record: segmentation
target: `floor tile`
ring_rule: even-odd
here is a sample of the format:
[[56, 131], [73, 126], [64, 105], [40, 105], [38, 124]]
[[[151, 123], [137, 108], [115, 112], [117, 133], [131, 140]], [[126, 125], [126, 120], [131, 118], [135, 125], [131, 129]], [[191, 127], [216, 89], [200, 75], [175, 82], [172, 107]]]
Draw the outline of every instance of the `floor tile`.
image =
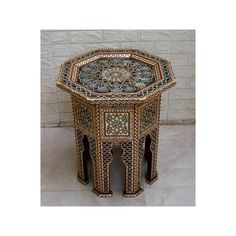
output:
[[159, 187], [157, 188], [145, 188], [144, 192], [145, 196], [146, 206], [163, 206], [163, 203], [165, 195], [165, 188]]
[[145, 195], [146, 205], [149, 206], [195, 206], [195, 187], [193, 186], [191, 187], [174, 187], [164, 188], [162, 187], [149, 189], [145, 189]]
[[163, 200], [163, 206], [195, 206], [195, 188], [194, 186], [192, 187], [182, 187], [168, 188], [167, 187], [165, 196]]
[[152, 185], [145, 184], [147, 185], [145, 186], [148, 187], [152, 188], [153, 185], [155, 185], [159, 187], [183, 187], [194, 186], [195, 184], [195, 167], [183, 168], [171, 168], [165, 167], [167, 168], [159, 168], [158, 171], [158, 180]]
[[120, 194], [122, 193], [116, 193], [111, 197], [105, 198], [101, 198], [89, 191], [64, 191], [62, 192], [42, 192], [41, 195], [41, 206], [145, 206], [145, 201], [144, 194], [141, 194], [135, 198], [125, 198]]

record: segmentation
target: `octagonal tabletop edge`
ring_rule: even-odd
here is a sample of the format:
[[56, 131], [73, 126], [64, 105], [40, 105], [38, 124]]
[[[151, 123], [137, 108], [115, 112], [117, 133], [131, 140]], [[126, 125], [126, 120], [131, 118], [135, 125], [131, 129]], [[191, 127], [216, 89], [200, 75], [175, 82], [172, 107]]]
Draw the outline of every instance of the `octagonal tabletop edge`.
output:
[[78, 97], [93, 104], [107, 103], [111, 104], [116, 103], [142, 103], [159, 95], [176, 84], [176, 81], [171, 64], [168, 60], [152, 55], [141, 50], [135, 49], [119, 48], [121, 49], [99, 49], [91, 51], [67, 60], [62, 64], [60, 70], [56, 83], [58, 87], [74, 96]]

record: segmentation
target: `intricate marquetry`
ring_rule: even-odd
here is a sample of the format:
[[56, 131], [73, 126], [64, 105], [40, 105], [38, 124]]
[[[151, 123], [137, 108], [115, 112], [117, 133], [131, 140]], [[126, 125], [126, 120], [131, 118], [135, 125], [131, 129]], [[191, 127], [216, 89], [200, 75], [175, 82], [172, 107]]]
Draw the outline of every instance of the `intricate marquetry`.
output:
[[141, 113], [141, 129], [142, 131], [149, 127], [153, 125], [157, 122], [157, 102], [156, 100], [146, 106], [142, 108]]
[[102, 197], [107, 197], [112, 195], [110, 183], [110, 168], [113, 158], [112, 150], [114, 145], [120, 145], [122, 150], [121, 159], [125, 168], [125, 182], [124, 197], [132, 197], [138, 195], [142, 190], [141, 182], [142, 170], [142, 162], [144, 159], [148, 161], [147, 175], [147, 183], [153, 183], [157, 178], [157, 158], [159, 129], [160, 107], [161, 93], [171, 87], [176, 83], [170, 63], [166, 60], [135, 49], [98, 49], [68, 60], [62, 65], [57, 81], [57, 86], [72, 95], [72, 102], [78, 169], [78, 180], [85, 184], [88, 180], [87, 162], [90, 157], [93, 165], [93, 192]]
[[77, 109], [78, 115], [77, 113], [78, 119], [78, 125], [83, 127], [85, 129], [89, 131], [93, 131], [93, 110], [85, 105], [81, 103], [77, 103]]
[[104, 115], [104, 122], [105, 132], [104, 132], [106, 136], [127, 136], [129, 135], [130, 119], [129, 113], [108, 112], [107, 112], [105, 112]]

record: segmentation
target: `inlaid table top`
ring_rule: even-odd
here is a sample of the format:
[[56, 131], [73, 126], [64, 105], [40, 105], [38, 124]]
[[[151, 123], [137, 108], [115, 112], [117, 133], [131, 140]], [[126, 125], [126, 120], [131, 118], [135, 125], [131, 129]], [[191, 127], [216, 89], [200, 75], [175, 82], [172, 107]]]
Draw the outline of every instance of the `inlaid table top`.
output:
[[123, 102], [138, 103], [161, 93], [172, 86], [176, 83], [171, 67], [170, 62], [165, 59], [151, 55], [142, 51], [134, 49], [98, 49], [74, 58], [67, 60], [61, 67], [59, 75], [57, 79], [57, 86], [72, 94], [76, 95], [89, 101], [93, 104], [107, 102], [112, 103]]

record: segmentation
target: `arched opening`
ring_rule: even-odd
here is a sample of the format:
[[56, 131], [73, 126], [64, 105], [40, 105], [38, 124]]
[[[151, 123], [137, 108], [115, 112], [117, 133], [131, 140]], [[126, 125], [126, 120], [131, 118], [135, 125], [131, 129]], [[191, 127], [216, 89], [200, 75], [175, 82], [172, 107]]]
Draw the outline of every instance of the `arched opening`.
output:
[[90, 145], [88, 139], [86, 135], [85, 134], [82, 140], [84, 148], [83, 153], [83, 162], [84, 172], [85, 182], [88, 182], [89, 178], [90, 180], [92, 176], [92, 163], [90, 154], [89, 149], [90, 151]]
[[111, 188], [113, 192], [119, 192], [124, 190], [125, 180], [125, 167], [121, 158], [123, 150], [120, 144], [115, 144], [112, 149], [111, 152], [113, 156], [113, 160], [110, 166], [110, 180]]
[[150, 148], [151, 142], [151, 138], [149, 134], [146, 136], [145, 143], [144, 158], [145, 159], [147, 163], [146, 164], [147, 168], [146, 166], [146, 179], [149, 180], [151, 179], [151, 175], [152, 161], [152, 152]]

